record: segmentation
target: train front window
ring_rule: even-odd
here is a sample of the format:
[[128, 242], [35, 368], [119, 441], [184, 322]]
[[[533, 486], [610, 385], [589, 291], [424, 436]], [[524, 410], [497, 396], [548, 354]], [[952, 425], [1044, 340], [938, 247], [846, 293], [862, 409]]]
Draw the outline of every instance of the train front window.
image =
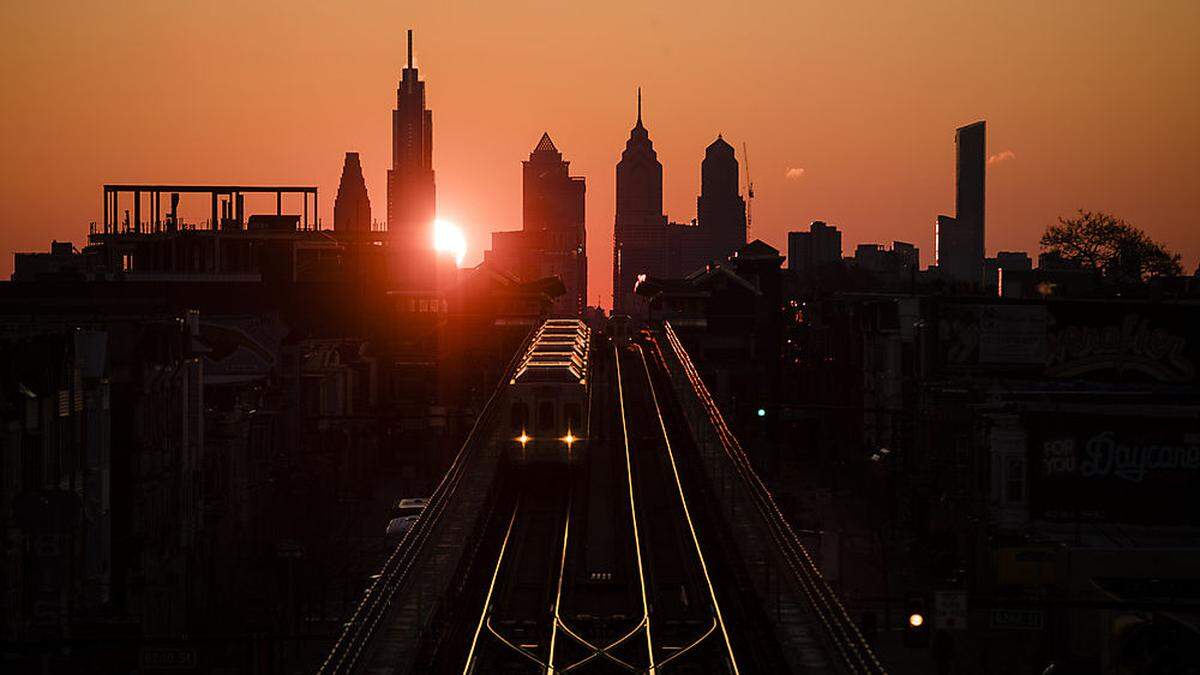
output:
[[580, 405], [576, 403], [568, 403], [564, 405], [564, 415], [567, 431], [573, 431], [577, 436], [582, 427], [580, 409]]
[[529, 414], [528, 404], [519, 401], [512, 404], [510, 414], [511, 430], [516, 433], [524, 431], [528, 428]]
[[539, 404], [538, 411], [538, 430], [544, 432], [553, 432], [555, 428], [555, 413], [554, 402], [550, 401], [544, 401]]

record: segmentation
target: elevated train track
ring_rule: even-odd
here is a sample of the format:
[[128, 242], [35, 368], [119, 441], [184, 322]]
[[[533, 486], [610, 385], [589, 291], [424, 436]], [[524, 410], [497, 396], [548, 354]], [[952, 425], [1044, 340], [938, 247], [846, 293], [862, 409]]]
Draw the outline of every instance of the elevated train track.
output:
[[[560, 320], [537, 329], [515, 359], [425, 513], [387, 561], [320, 672], [621, 673], [884, 672], [757, 478], [715, 406], [704, 408], [707, 391], [670, 326], [662, 336], [663, 348], [651, 337], [619, 346], [593, 339], [585, 327]], [[798, 660], [789, 654], [764, 604], [762, 590], [741, 556], [742, 536], [724, 520], [709, 488], [693, 432], [698, 402], [710, 433], [721, 440], [748, 488], [762, 487], [755, 507], [811, 612], [810, 622], [819, 627], [826, 657]], [[486, 499], [474, 502], [475, 534], [455, 551], [458, 558], [430, 617], [415, 634], [388, 629], [393, 643], [410, 634], [417, 643], [401, 649], [373, 646], [383, 624], [396, 621], [395, 597], [409, 597], [422, 574], [440, 519], [466, 511], [452, 506], [474, 463], [487, 456], [499, 457], [495, 481]], [[676, 400], [685, 381], [693, 394], [689, 411]]]

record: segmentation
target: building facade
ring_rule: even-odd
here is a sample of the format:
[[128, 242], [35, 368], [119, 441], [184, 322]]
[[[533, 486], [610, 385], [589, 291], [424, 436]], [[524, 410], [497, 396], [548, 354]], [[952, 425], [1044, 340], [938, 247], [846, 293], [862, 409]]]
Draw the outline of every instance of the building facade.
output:
[[408, 61], [397, 90], [397, 103], [392, 115], [392, 165], [387, 174], [387, 218], [390, 237], [400, 255], [394, 257], [401, 261], [393, 271], [402, 284], [418, 283], [420, 274], [432, 272], [406, 258], [405, 252], [425, 252], [431, 248], [436, 207], [435, 175], [432, 165], [432, 113], [426, 106], [425, 85], [413, 63], [412, 30], [408, 34]]
[[720, 137], [708, 147], [702, 165], [702, 189], [697, 201], [697, 219], [690, 224], [669, 223], [662, 206], [662, 168], [642, 120], [640, 90], [637, 119], [616, 168], [617, 190], [613, 250], [613, 312], [619, 314], [635, 314], [645, 309], [645, 299], [634, 292], [638, 281], [642, 277], [683, 277], [709, 263], [722, 261], [746, 244], [746, 224], [745, 203], [738, 191], [738, 164], [732, 147]]
[[937, 234], [937, 264], [944, 274], [954, 281], [978, 284], [983, 283], [985, 244], [986, 125], [981, 121], [957, 129], [955, 138], [956, 150], [956, 214], [954, 219], [939, 215]]
[[739, 166], [733, 147], [719, 135], [717, 139], [707, 147], [701, 167], [701, 193], [697, 199], [697, 209], [698, 225], [705, 249], [704, 262], [723, 259], [739, 249], [746, 244], [746, 204], [739, 192]]
[[566, 292], [554, 300], [552, 314], [559, 316], [582, 317], [587, 304], [587, 274], [584, 178], [569, 175], [569, 162], [563, 160], [548, 133], [544, 133], [527, 160], [523, 161], [523, 229], [518, 231], [492, 233], [492, 249], [484, 253], [487, 261], [524, 282], [557, 276], [562, 282]]
[[808, 232], [788, 232], [788, 268], [793, 274], [803, 276], [827, 265], [839, 263], [842, 257], [841, 232], [834, 226], [821, 221], [812, 221]]
[[666, 218], [663, 212], [662, 181], [663, 169], [642, 120], [640, 91], [639, 90], [637, 119], [616, 169], [616, 207], [613, 249], [613, 312], [619, 314], [630, 314], [637, 305], [634, 289], [639, 274], [654, 274], [662, 267], [666, 242]]
[[372, 227], [370, 203], [358, 153], [347, 151], [342, 172], [334, 207], [334, 231], [339, 232], [347, 232], [370, 231]]

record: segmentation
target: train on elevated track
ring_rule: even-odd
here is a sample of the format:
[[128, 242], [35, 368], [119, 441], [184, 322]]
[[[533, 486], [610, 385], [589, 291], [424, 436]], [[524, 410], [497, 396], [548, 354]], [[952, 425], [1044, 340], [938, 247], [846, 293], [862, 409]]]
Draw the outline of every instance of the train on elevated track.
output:
[[519, 464], [575, 464], [581, 461], [587, 449], [591, 387], [589, 383], [591, 329], [580, 319], [547, 319], [536, 330], [510, 381], [507, 393], [510, 440], [508, 444], [509, 459]]

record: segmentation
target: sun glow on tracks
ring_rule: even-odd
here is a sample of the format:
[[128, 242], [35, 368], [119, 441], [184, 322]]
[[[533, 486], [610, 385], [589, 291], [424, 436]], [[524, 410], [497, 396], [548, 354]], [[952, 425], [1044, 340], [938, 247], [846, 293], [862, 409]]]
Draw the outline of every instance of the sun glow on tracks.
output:
[[466, 253], [467, 246], [465, 237], [460, 227], [451, 221], [443, 219], [436, 219], [434, 225], [434, 249], [441, 253], [448, 253], [454, 256], [456, 265], [461, 265]]

